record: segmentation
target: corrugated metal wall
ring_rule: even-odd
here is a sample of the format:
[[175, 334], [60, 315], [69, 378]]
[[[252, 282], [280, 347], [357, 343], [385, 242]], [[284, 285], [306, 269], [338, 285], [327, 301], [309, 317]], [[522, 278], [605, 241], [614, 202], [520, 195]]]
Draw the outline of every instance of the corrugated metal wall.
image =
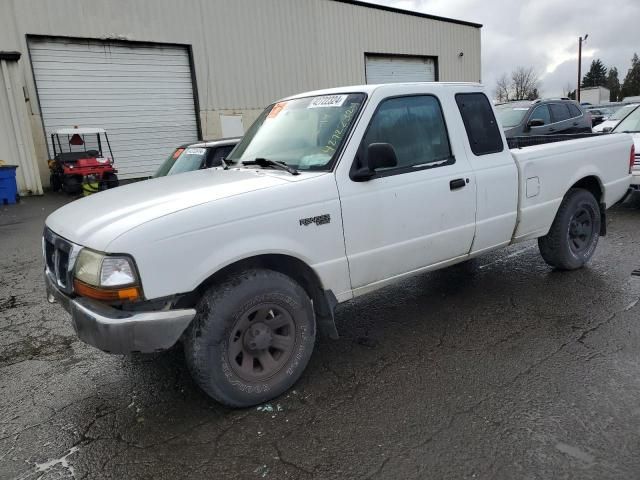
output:
[[[438, 72], [440, 81], [480, 81], [480, 28], [397, 13], [329, 0], [131, 0], [3, 0], [0, 4], [0, 18], [4, 19], [0, 33], [0, 44], [3, 49], [27, 52], [26, 34], [185, 44], [192, 46], [203, 134], [208, 137], [221, 133], [219, 114], [243, 114], [245, 128], [264, 106], [275, 99], [302, 91], [335, 86], [365, 83], [365, 53], [400, 54], [438, 57]], [[30, 65], [26, 59], [21, 61], [25, 82], [31, 95], [31, 109], [34, 116], [33, 126], [41, 124]], [[36, 137], [41, 162], [47, 156], [41, 126]]]

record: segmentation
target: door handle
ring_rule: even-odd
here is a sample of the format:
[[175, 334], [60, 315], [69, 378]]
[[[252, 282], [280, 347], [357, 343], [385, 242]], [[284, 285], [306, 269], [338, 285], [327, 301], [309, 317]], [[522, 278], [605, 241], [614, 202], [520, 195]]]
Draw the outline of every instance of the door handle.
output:
[[578, 126], [578, 122], [574, 122], [573, 125], [574, 126]]
[[458, 178], [460, 179], [455, 179], [450, 181], [450, 190], [454, 190], [459, 189], [465, 187], [468, 182], [468, 179], [466, 180], [462, 178]]

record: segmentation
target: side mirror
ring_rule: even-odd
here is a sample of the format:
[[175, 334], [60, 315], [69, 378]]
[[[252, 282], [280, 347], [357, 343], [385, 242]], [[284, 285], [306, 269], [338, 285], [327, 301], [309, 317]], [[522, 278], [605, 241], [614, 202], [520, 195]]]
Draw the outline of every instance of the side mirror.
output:
[[613, 127], [604, 127], [602, 131], [603, 133], [607, 133], [611, 132], [612, 128]]
[[373, 143], [367, 146], [367, 157], [368, 161], [366, 166], [352, 173], [352, 179], [355, 181], [366, 181], [372, 178], [375, 174], [377, 169], [396, 167], [398, 162], [395, 150], [391, 144], [387, 143]]
[[397, 166], [397, 157], [393, 146], [388, 143], [372, 143], [367, 147], [368, 159], [368, 166], [370, 170], [374, 171], [381, 168], [389, 168]]
[[544, 120], [538, 118], [534, 118], [529, 121], [527, 125], [528, 125], [529, 128], [533, 127], [537, 127], [544, 126], [545, 124]]

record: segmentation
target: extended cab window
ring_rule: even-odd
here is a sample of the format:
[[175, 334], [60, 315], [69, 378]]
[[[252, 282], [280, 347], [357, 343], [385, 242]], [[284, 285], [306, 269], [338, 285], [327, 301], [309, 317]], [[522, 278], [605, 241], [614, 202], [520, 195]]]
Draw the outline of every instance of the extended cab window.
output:
[[403, 173], [408, 170], [423, 166], [426, 168], [454, 163], [440, 103], [435, 97], [428, 95], [391, 98], [383, 101], [375, 112], [363, 139], [358, 157], [361, 162], [366, 162], [367, 147], [373, 143], [388, 143], [392, 145], [395, 151], [398, 162], [397, 166], [388, 170], [394, 173]]
[[501, 152], [504, 148], [500, 132], [492, 109], [488, 99], [483, 93], [460, 93], [455, 96], [460, 113], [462, 117], [472, 152], [478, 156], [494, 153]]

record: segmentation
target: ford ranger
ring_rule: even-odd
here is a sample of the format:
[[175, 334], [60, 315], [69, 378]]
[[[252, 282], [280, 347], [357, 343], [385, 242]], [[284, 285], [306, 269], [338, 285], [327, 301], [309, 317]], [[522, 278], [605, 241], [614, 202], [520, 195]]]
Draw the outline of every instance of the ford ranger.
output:
[[306, 93], [283, 99], [267, 107], [221, 167], [155, 179], [93, 195], [60, 208], [46, 219], [43, 241], [46, 286], [50, 302], [58, 301], [69, 313], [79, 339], [112, 354], [166, 350], [181, 340], [190, 372], [201, 388], [215, 400], [234, 407], [250, 406], [278, 396], [291, 387], [305, 370], [314, 346], [317, 329], [335, 337], [334, 306], [405, 277], [452, 265], [517, 242], [537, 239], [542, 257], [553, 269], [579, 269], [593, 257], [600, 236], [606, 233], [606, 209], [620, 200], [629, 188], [634, 157], [632, 138], [627, 134], [607, 135], [510, 150], [482, 85], [463, 83], [418, 83], [356, 86]]

